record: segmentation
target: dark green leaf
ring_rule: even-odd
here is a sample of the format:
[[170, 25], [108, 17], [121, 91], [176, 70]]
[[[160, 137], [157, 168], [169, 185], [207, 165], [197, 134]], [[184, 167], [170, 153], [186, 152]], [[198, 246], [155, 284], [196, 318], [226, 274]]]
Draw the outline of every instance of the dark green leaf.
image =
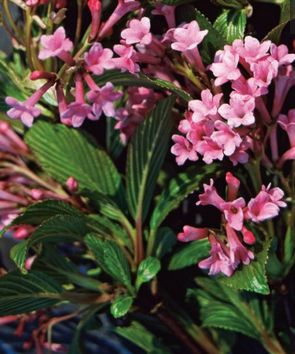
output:
[[127, 295], [119, 295], [112, 304], [110, 310], [112, 314], [115, 318], [119, 318], [125, 315], [130, 309], [133, 302], [133, 298]]
[[116, 86], [135, 86], [140, 87], [142, 86], [154, 89], [169, 91], [176, 94], [184, 100], [189, 102], [192, 98], [189, 93], [169, 82], [164, 80], [158, 79], [152, 79], [141, 73], [140, 73], [138, 77], [127, 72], [122, 73], [118, 70], [108, 70], [103, 74], [95, 78], [96, 83], [100, 86], [104, 85], [108, 81], [112, 82]]
[[220, 165], [213, 164], [202, 167], [195, 167], [189, 168], [186, 172], [178, 174], [175, 178], [172, 179], [166, 189], [164, 189], [158, 200], [152, 215], [150, 223], [151, 230], [156, 230], [164, 220], [169, 213], [174, 209], [178, 207], [179, 204], [187, 195], [196, 190], [211, 176], [216, 176], [219, 169], [221, 169]]
[[5, 275], [0, 278], [0, 316], [12, 315], [17, 314], [27, 313], [45, 308], [50, 307], [61, 301], [61, 296], [62, 288], [52, 279], [44, 274], [35, 271], [31, 271], [25, 275], [18, 271], [14, 271]]
[[175, 97], [171, 97], [158, 101], [157, 105], [137, 128], [128, 147], [127, 166], [126, 179], [127, 177], [127, 198], [129, 209], [134, 219], [140, 218], [143, 223], [147, 215], [158, 175], [167, 152], [170, 138], [170, 133], [173, 125], [173, 121], [171, 117], [171, 110], [175, 101]]
[[175, 5], [175, 6], [184, 4], [195, 1], [193, 0], [158, 0], [158, 2], [168, 5], [172, 6]]
[[257, 242], [253, 248], [253, 252], [256, 258], [251, 261], [249, 265], [241, 265], [235, 272], [231, 277], [224, 277], [220, 278], [220, 282], [229, 286], [236, 289], [242, 289], [255, 292], [266, 295], [270, 294], [269, 293], [269, 287], [268, 287], [265, 267], [267, 260], [268, 256], [268, 252], [271, 242], [271, 240], [263, 242]]
[[237, 9], [242, 9], [244, 7], [248, 6], [249, 4], [247, 0], [215, 0], [215, 2], [225, 7], [227, 7]]
[[137, 273], [136, 286], [137, 291], [143, 283], [148, 282], [154, 278], [157, 274], [161, 268], [161, 264], [160, 262], [157, 258], [153, 257], [148, 257], [140, 263]]
[[168, 270], [175, 270], [179, 269], [193, 265], [197, 265], [198, 262], [208, 257], [210, 249], [210, 244], [207, 238], [191, 242], [184, 246], [173, 254], [169, 263]]
[[155, 336], [144, 327], [140, 323], [133, 321], [130, 327], [116, 327], [116, 333], [135, 344], [149, 354], [171, 354], [171, 352], [159, 342]]
[[89, 249], [93, 254], [96, 260], [103, 270], [107, 273], [113, 278], [117, 281], [125, 285], [130, 292], [135, 293], [131, 284], [131, 279], [130, 268], [127, 260], [125, 255], [117, 243], [113, 241], [109, 240], [102, 241], [96, 237], [91, 235], [87, 235], [85, 239], [86, 244]]
[[246, 26], [247, 18], [245, 10], [238, 11], [240, 10], [226, 10], [215, 20], [214, 26], [219, 32], [223, 34], [229, 44], [230, 44], [236, 39], [243, 39]]
[[20, 269], [24, 269], [24, 265], [27, 253], [30, 247], [37, 244], [49, 242], [60, 243], [64, 242], [68, 242], [81, 241], [86, 234], [92, 230], [85, 224], [85, 219], [74, 216], [68, 215], [59, 215], [47, 220], [38, 228], [35, 231], [28, 240], [22, 242], [13, 247], [11, 251], [11, 257], [16, 264]]
[[44, 121], [37, 121], [26, 135], [26, 141], [40, 160], [43, 168], [53, 177], [64, 185], [71, 175], [78, 181], [80, 189], [87, 188], [101, 193], [111, 198], [119, 205], [124, 208], [125, 196], [123, 185], [120, 176], [113, 163], [106, 153], [98, 146], [94, 138], [84, 131], [71, 128], [61, 124], [52, 125]]
[[162, 227], [157, 230], [154, 246], [153, 248], [152, 255], [154, 255], [158, 258], [160, 259], [167, 253], [168, 253], [175, 244], [177, 240], [177, 238], [175, 234], [170, 228], [166, 227]]

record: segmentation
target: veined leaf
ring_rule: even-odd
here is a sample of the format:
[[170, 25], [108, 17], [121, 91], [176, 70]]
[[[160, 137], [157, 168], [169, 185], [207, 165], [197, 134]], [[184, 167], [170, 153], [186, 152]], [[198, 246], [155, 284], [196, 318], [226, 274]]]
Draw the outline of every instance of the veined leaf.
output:
[[230, 45], [235, 39], [243, 39], [246, 26], [247, 17], [245, 10], [225, 10], [216, 20], [214, 23], [214, 27], [224, 36]]
[[130, 293], [134, 293], [133, 287], [131, 283], [131, 279], [130, 268], [127, 260], [125, 255], [117, 243], [113, 241], [109, 240], [102, 241], [96, 237], [89, 234], [85, 239], [86, 244], [89, 249], [93, 254], [96, 260], [101, 267], [107, 273], [113, 278], [120, 283], [126, 286]]
[[156, 205], [151, 218], [150, 224], [151, 230], [156, 230], [172, 210], [178, 207], [179, 203], [190, 193], [196, 190], [212, 175], [216, 176], [217, 171], [220, 169], [220, 165], [216, 164], [214, 164], [201, 167], [195, 167], [189, 168], [186, 172], [178, 174], [175, 178], [172, 179], [166, 189], [164, 189], [159, 198]]
[[39, 272], [31, 271], [25, 275], [18, 271], [13, 271], [1, 277], [0, 282], [0, 316], [19, 314], [32, 312], [43, 308], [50, 307], [61, 301], [62, 288], [52, 279], [48, 276]]
[[167, 227], [160, 227], [157, 231], [156, 233], [154, 245], [153, 249], [151, 254], [155, 256], [160, 259], [167, 253], [168, 253], [175, 244], [177, 242], [177, 238], [173, 230]]
[[123, 316], [128, 312], [132, 305], [133, 301], [132, 297], [131, 297], [127, 295], [119, 295], [112, 304], [110, 310], [112, 314], [115, 318], [119, 318]]
[[171, 117], [171, 111], [176, 97], [171, 97], [158, 101], [157, 105], [137, 128], [132, 138], [128, 148], [127, 165], [127, 169], [126, 173], [127, 179], [127, 200], [130, 212], [135, 219], [141, 218], [142, 223], [147, 215], [152, 197], [156, 181], [167, 151], [169, 142], [170, 134], [173, 124]]
[[11, 251], [11, 257], [16, 264], [20, 269], [24, 269], [24, 265], [27, 253], [30, 247], [37, 244], [45, 242], [56, 242], [54, 243], [68, 242], [81, 241], [86, 234], [92, 230], [85, 224], [85, 219], [74, 216], [68, 215], [59, 215], [47, 220], [38, 228], [35, 231], [28, 240], [22, 242], [13, 247]]
[[108, 70], [103, 74], [95, 78], [96, 83], [100, 86], [105, 84], [110, 81], [116, 86], [134, 86], [139, 87], [141, 86], [154, 89], [169, 91], [176, 94], [184, 100], [189, 102], [192, 98], [189, 93], [169, 82], [161, 79], [156, 79], [150, 78], [144, 74], [140, 73], [138, 77], [127, 72], [122, 73], [118, 70]]
[[170, 270], [174, 270], [181, 269], [193, 265], [197, 265], [198, 262], [204, 259], [209, 256], [210, 244], [207, 238], [191, 242], [187, 244], [174, 253], [169, 263], [168, 268]]
[[120, 175], [112, 161], [105, 152], [97, 144], [94, 138], [84, 131], [71, 128], [61, 124], [52, 125], [44, 121], [38, 120], [27, 133], [25, 140], [39, 159], [45, 171], [61, 183], [65, 184], [68, 178], [72, 176], [78, 181], [80, 189], [87, 188], [101, 193], [113, 199], [119, 205], [124, 208], [125, 202], [125, 195], [123, 186]]
[[148, 282], [154, 278], [160, 270], [161, 268], [161, 264], [159, 260], [157, 258], [153, 257], [148, 257], [140, 263], [137, 273], [136, 286], [137, 291], [144, 282]]
[[261, 242], [257, 242], [254, 246], [253, 254], [257, 257], [251, 261], [249, 265], [241, 265], [234, 273], [231, 277], [221, 277], [219, 280], [221, 283], [229, 286], [235, 289], [246, 290], [256, 292], [265, 295], [269, 295], [269, 289], [267, 281], [265, 266], [267, 261], [268, 255], [268, 251], [272, 240]]

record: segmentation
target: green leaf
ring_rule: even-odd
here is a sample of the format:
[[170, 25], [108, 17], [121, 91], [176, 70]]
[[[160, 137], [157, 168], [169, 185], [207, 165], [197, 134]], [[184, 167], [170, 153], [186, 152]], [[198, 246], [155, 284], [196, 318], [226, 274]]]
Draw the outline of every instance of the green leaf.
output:
[[220, 5], [224, 6], [222, 7], [227, 7], [237, 9], [241, 9], [245, 7], [249, 6], [249, 4], [247, 0], [213, 0]]
[[116, 327], [115, 332], [124, 338], [132, 342], [145, 351], [149, 354], [171, 354], [171, 352], [160, 342], [158, 340], [155, 336], [139, 323], [134, 320], [129, 327]]
[[186, 101], [190, 101], [192, 98], [189, 93], [169, 82], [161, 79], [153, 79], [139, 72], [139, 77], [138, 77], [127, 72], [123, 73], [118, 70], [108, 70], [101, 75], [96, 77], [95, 80], [98, 85], [101, 86], [105, 84], [109, 81], [113, 83], [116, 86], [133, 86], [140, 87], [142, 86], [154, 89], [162, 90], [166, 91], [167, 90], [177, 95]]
[[44, 170], [61, 183], [65, 184], [68, 178], [72, 176], [78, 181], [80, 189], [86, 188], [95, 190], [113, 199], [119, 205], [124, 208], [125, 202], [125, 195], [121, 177], [112, 161], [105, 152], [97, 144], [94, 138], [84, 131], [71, 128], [61, 124], [52, 125], [44, 121], [38, 120], [26, 134], [26, 141], [40, 161]]
[[0, 236], [4, 234], [6, 230], [12, 226], [17, 225], [27, 224], [37, 226], [41, 224], [44, 221], [54, 216], [59, 215], [70, 215], [80, 217], [84, 217], [84, 214], [79, 210], [69, 204], [59, 200], [48, 200], [38, 202], [28, 207], [25, 212], [16, 218], [6, 227], [1, 231]]
[[112, 314], [115, 318], [119, 318], [125, 315], [130, 309], [133, 302], [133, 298], [127, 295], [119, 295], [112, 304], [110, 310]]
[[218, 170], [221, 169], [221, 166], [217, 164], [213, 164], [202, 167], [198, 167], [194, 166], [190, 168], [185, 172], [179, 174], [171, 180], [167, 188], [163, 190], [157, 202], [150, 221], [150, 228], [155, 231], [165, 219], [170, 212], [174, 209], [178, 207], [180, 203], [187, 195], [196, 190], [211, 176], [216, 176]]
[[157, 231], [154, 245], [152, 253], [153, 256], [154, 254], [157, 258], [161, 259], [164, 255], [170, 251], [175, 244], [177, 240], [177, 238], [175, 234], [170, 228], [166, 227], [162, 227], [157, 230]]
[[154, 278], [160, 270], [161, 268], [161, 264], [159, 260], [157, 258], [153, 257], [148, 257], [140, 263], [137, 273], [136, 286], [137, 291], [143, 283], [148, 282]]
[[290, 0], [282, 0], [284, 1], [280, 1], [280, 19], [279, 24], [270, 31], [263, 40], [270, 40], [276, 44], [278, 45], [280, 42], [281, 35], [284, 28], [289, 22], [295, 19], [295, 7], [292, 3], [292, 7]]
[[139, 217], [143, 223], [148, 213], [150, 203], [153, 196], [154, 187], [168, 148], [173, 121], [171, 118], [171, 110], [175, 101], [175, 96], [170, 97], [159, 101], [157, 105], [137, 128], [128, 147], [127, 166], [126, 176], [127, 182], [127, 200], [130, 212], [136, 221]]
[[18, 271], [13, 271], [0, 278], [0, 316], [12, 315], [17, 314], [27, 313], [45, 308], [50, 307], [61, 301], [61, 296], [62, 288], [52, 279], [46, 275], [35, 271], [31, 271], [25, 275]]
[[133, 287], [131, 283], [131, 279], [130, 268], [127, 259], [125, 255], [117, 243], [113, 241], [109, 240], [102, 241], [96, 237], [89, 234], [85, 239], [86, 244], [89, 249], [93, 254], [96, 260], [103, 270], [107, 273], [114, 279], [118, 282], [124, 284], [131, 294], [135, 293], [134, 292]]
[[256, 292], [267, 296], [270, 292], [269, 287], [267, 282], [266, 271], [265, 266], [267, 261], [268, 255], [268, 251], [272, 240], [262, 242], [258, 242], [254, 245], [253, 250], [254, 256], [255, 254], [255, 259], [251, 261], [249, 265], [241, 265], [234, 273], [231, 277], [221, 277], [219, 280], [221, 283], [229, 286], [235, 289], [246, 290]]
[[183, 246], [177, 251], [172, 256], [168, 266], [168, 270], [174, 270], [181, 269], [193, 265], [197, 265], [198, 262], [208, 257], [210, 249], [210, 244], [207, 238], [191, 242], [187, 245]]
[[158, 2], [168, 5], [172, 6], [175, 5], [175, 6], [184, 4], [195, 1], [193, 0], [158, 0]]
[[235, 10], [226, 10], [215, 20], [214, 26], [219, 32], [223, 34], [229, 44], [231, 44], [236, 39], [243, 39], [246, 26], [247, 19], [246, 12], [243, 10], [239, 11]]
[[37, 244], [49, 242], [56, 243], [82, 241], [84, 236], [92, 230], [86, 224], [84, 219], [75, 216], [67, 215], [58, 215], [54, 217], [43, 222], [43, 224], [35, 230], [28, 240], [22, 242], [13, 247], [11, 251], [11, 257], [16, 264], [20, 269], [24, 270], [24, 265], [27, 253], [30, 247]]

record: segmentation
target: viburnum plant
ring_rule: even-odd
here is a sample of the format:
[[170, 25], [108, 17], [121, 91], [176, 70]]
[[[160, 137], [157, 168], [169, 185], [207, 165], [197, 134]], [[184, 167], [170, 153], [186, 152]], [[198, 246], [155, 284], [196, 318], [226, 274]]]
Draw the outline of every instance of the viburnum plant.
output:
[[[295, 80], [294, 61], [287, 24], [294, 16], [289, 0], [261, 0], [264, 4], [239, 0], [215, 0], [211, 2], [182, 0], [141, 1], [129, 0], [108, 1], [90, 0], [1, 0], [1, 22], [11, 37], [14, 52], [8, 57], [1, 53], [0, 120], [0, 226], [2, 234], [16, 240], [10, 254], [18, 270], [1, 269], [0, 288], [0, 325], [18, 321], [15, 335], [19, 337], [31, 322], [35, 328], [23, 341], [23, 350], [33, 349], [38, 354], [49, 348], [50, 352], [86, 353], [83, 334], [100, 326], [96, 321], [102, 313], [107, 313], [111, 324], [109, 330], [132, 343], [131, 352], [215, 354], [255, 352], [277, 354], [295, 353], [294, 283], [295, 243], [295, 109], [293, 100]], [[52, 330], [53, 325], [76, 318], [78, 324], [71, 344], [55, 341]], [[280, 14], [279, 23], [273, 28], [269, 27], [264, 11]], [[12, 19], [10, 3], [15, 4], [23, 16], [17, 20]], [[261, 36], [256, 29], [255, 15], [268, 29]], [[54, 311], [67, 303], [73, 304], [65, 315], [56, 315]]]

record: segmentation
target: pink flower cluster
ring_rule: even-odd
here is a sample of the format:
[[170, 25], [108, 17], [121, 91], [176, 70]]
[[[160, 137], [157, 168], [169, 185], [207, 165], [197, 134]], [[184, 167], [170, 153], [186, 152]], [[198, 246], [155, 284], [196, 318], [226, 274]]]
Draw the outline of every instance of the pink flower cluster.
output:
[[[254, 143], [254, 137], [264, 126], [268, 126], [272, 121], [276, 122], [289, 89], [295, 84], [295, 75], [290, 64], [295, 60], [295, 54], [288, 54], [288, 48], [284, 45], [277, 46], [269, 41], [260, 43], [257, 39], [249, 36], [243, 40], [235, 40], [232, 45], [226, 45], [223, 50], [216, 53], [214, 63], [210, 65], [210, 69], [216, 77], [214, 85], [218, 86], [230, 82], [232, 90], [230, 94], [229, 103], [223, 103], [223, 93], [212, 95], [212, 91], [208, 89], [201, 91], [201, 99], [189, 101], [189, 109], [186, 113], [185, 119], [180, 122], [178, 130], [186, 136], [175, 134], [172, 138], [175, 144], [170, 151], [176, 156], [176, 162], [181, 166], [186, 160], [197, 161], [201, 154], [205, 163], [209, 164], [216, 160], [222, 160], [225, 156], [229, 158], [235, 166], [238, 163], [247, 163], [249, 154], [247, 150], [258, 150]], [[267, 110], [265, 102], [262, 97], [268, 93], [271, 83], [275, 84], [275, 95], [271, 115]], [[275, 152], [277, 143], [275, 134], [272, 134], [270, 143], [272, 147], [272, 158], [274, 162], [278, 159]], [[288, 132], [286, 124], [287, 118], [279, 117], [280, 126]], [[291, 158], [295, 155], [292, 150], [286, 158]], [[247, 74], [242, 73], [241, 68], [243, 68]], [[291, 147], [295, 146], [292, 140]], [[184, 45], [185, 40], [179, 45]]]
[[211, 245], [210, 257], [200, 262], [199, 267], [203, 269], [209, 269], [209, 274], [214, 275], [222, 273], [230, 277], [240, 263], [248, 265], [255, 255], [242, 244], [254, 245], [256, 239], [253, 233], [245, 226], [245, 222], [252, 222], [257, 223], [274, 218], [278, 215], [280, 207], [286, 207], [286, 203], [282, 199], [284, 195], [283, 191], [277, 187], [274, 188], [262, 186], [261, 190], [256, 197], [251, 199], [248, 203], [241, 197], [237, 198], [240, 185], [240, 181], [229, 172], [225, 175], [228, 188], [227, 202], [217, 193], [212, 178], [209, 185], [204, 184], [204, 193], [200, 195], [197, 205], [212, 205], [219, 209], [222, 213], [222, 224], [225, 230], [225, 236], [222, 230], [218, 232], [205, 228], [197, 228], [189, 226], [184, 226], [183, 232], [178, 235], [179, 240], [185, 242], [206, 238], [209, 234], [209, 241]]

